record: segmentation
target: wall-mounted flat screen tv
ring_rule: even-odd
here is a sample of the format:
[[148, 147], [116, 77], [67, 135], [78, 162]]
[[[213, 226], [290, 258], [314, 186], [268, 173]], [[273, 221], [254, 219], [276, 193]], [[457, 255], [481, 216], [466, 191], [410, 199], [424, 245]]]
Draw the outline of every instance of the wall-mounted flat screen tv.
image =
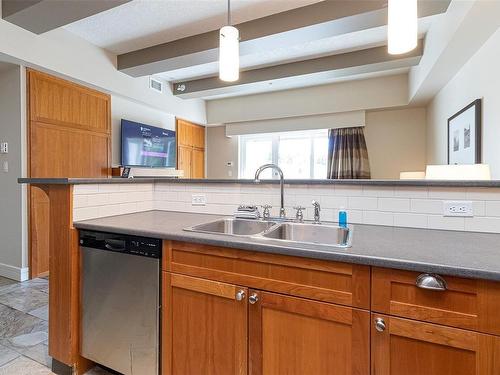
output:
[[121, 160], [122, 166], [143, 167], [159, 168], [176, 167], [176, 135], [174, 131], [122, 119], [121, 122]]

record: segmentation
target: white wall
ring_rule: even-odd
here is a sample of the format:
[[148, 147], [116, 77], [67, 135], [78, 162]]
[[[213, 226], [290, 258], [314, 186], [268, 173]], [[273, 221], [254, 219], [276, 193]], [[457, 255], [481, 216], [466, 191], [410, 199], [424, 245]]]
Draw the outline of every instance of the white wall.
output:
[[[9, 154], [0, 154], [0, 243], [0, 275], [19, 280], [24, 280], [28, 277], [27, 262], [27, 235], [26, 212], [26, 186], [17, 184], [17, 177], [25, 175], [26, 169], [25, 144], [26, 134], [25, 130], [24, 101], [25, 90], [24, 71], [18, 66], [13, 66], [0, 72], [0, 142], [9, 142]], [[8, 172], [3, 171], [3, 162], [8, 162]]]
[[[238, 144], [238, 136], [226, 137], [225, 132], [225, 126], [206, 127], [206, 150], [207, 178], [214, 179], [233, 179], [238, 178], [239, 153]], [[227, 167], [226, 162], [233, 161], [233, 167]]]
[[[424, 171], [426, 164], [426, 113], [425, 108], [403, 108], [403, 109], [367, 111], [364, 129], [370, 161], [372, 179], [399, 179], [400, 171]], [[207, 127], [207, 178], [230, 178], [227, 172], [231, 169], [233, 173], [233, 178], [237, 178], [238, 164], [238, 140], [236, 136], [228, 139], [225, 135], [225, 126]], [[231, 168], [226, 167], [226, 161], [234, 161], [235, 165]]]
[[128, 99], [117, 95], [112, 95], [112, 106], [111, 110], [112, 130], [112, 165], [115, 166], [120, 165], [121, 155], [120, 156], [121, 143], [121, 119], [125, 119], [150, 125], [172, 130], [175, 130], [175, 116], [143, 104]]
[[10, 61], [18, 63], [69, 79], [73, 80], [109, 93], [116, 94], [148, 105], [162, 111], [199, 123], [205, 123], [206, 118], [204, 101], [199, 99], [185, 100], [173, 96], [167, 84], [167, 94], [160, 94], [148, 89], [148, 77], [133, 78], [116, 70], [116, 56], [92, 44], [63, 29], [57, 29], [41, 35], [37, 35], [0, 19], [0, 60]]
[[407, 108], [403, 109], [375, 111], [367, 111], [366, 116], [365, 136], [370, 160], [371, 174], [372, 179], [399, 179], [400, 171], [425, 171], [426, 163], [426, 113], [425, 108]]
[[500, 179], [500, 154], [499, 150], [500, 130], [500, 50], [500, 28], [493, 35], [483, 46], [463, 67], [445, 87], [441, 89], [435, 97], [429, 104], [427, 110], [427, 158], [429, 164], [447, 164], [447, 119], [477, 98], [483, 98], [482, 124], [483, 162], [490, 164], [493, 179]]
[[224, 124], [236, 122], [251, 121], [289, 117], [303, 116], [365, 110], [403, 106], [408, 104], [408, 85], [407, 74], [367, 79], [298, 89], [223, 99], [207, 101], [207, 119], [209, 124]]

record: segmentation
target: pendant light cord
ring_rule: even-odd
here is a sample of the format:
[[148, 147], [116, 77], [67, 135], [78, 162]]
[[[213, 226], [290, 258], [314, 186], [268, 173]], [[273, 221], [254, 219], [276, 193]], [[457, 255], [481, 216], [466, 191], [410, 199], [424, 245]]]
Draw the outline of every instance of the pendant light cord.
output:
[[228, 0], [227, 3], [227, 23], [229, 27], [231, 24], [231, 9], [230, 0]]

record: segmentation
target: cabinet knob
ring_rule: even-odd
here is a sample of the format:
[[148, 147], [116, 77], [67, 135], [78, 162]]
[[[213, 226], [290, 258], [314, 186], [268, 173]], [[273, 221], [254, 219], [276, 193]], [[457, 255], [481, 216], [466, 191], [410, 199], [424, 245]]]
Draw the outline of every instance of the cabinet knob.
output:
[[385, 331], [386, 327], [386, 324], [383, 318], [376, 318], [375, 321], [375, 328], [378, 332], [382, 332]]
[[258, 302], [259, 300], [258, 294], [256, 293], [252, 293], [249, 297], [249, 302], [250, 304], [254, 304]]
[[437, 291], [447, 291], [447, 284], [445, 280], [441, 276], [433, 274], [429, 274], [421, 274], [417, 277], [416, 282], [416, 286], [422, 289]]
[[235, 298], [237, 301], [241, 301], [245, 299], [246, 294], [244, 290], [240, 290], [236, 293]]

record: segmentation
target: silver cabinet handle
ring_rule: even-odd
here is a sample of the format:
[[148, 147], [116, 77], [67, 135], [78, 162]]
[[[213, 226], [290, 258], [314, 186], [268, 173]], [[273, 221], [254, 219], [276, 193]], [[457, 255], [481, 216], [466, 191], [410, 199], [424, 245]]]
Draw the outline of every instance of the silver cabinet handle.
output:
[[245, 299], [246, 294], [244, 290], [240, 290], [236, 293], [235, 297], [236, 301], [241, 301]]
[[433, 274], [420, 274], [416, 280], [416, 286], [422, 289], [437, 291], [447, 291], [447, 284], [445, 280], [441, 276]]
[[383, 318], [376, 318], [375, 321], [375, 328], [378, 332], [382, 332], [385, 331], [386, 327], [386, 326], [385, 322]]
[[259, 300], [258, 294], [256, 293], [254, 293], [249, 296], [249, 302], [250, 304], [254, 304], [258, 302]]

